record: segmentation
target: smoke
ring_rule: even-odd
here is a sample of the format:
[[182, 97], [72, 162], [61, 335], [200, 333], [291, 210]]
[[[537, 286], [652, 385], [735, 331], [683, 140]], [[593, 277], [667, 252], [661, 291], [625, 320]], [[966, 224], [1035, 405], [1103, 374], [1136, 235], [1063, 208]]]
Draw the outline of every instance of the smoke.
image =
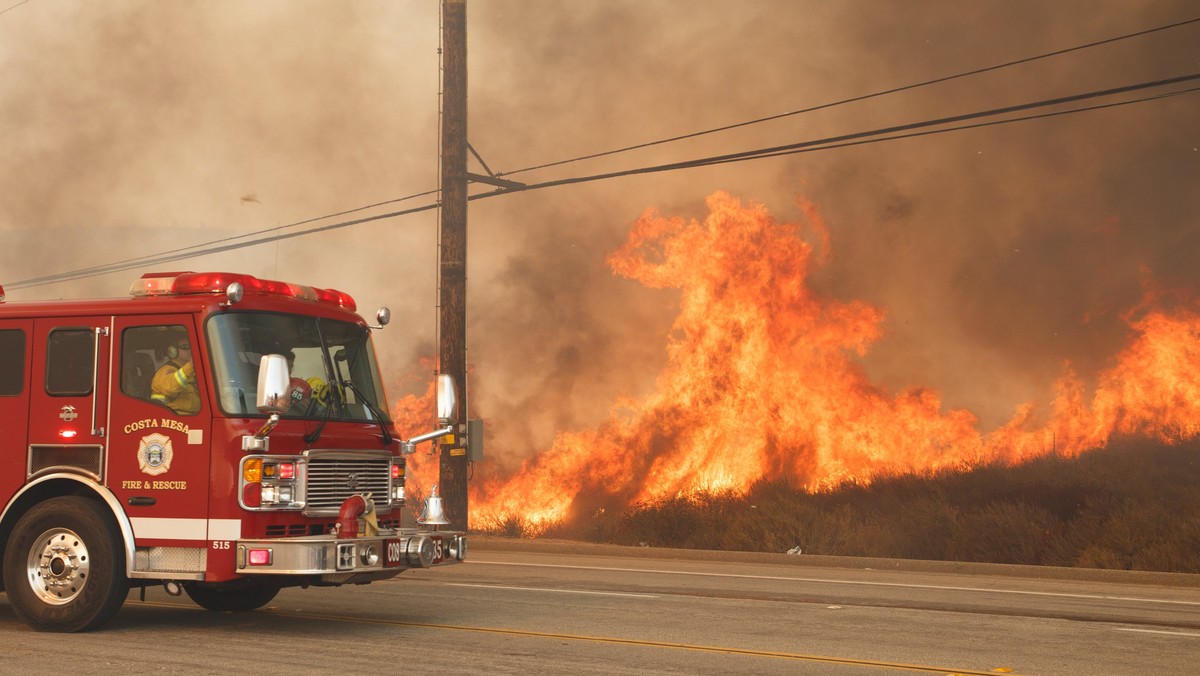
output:
[[[829, 282], [841, 293], [869, 299], [888, 309], [890, 339], [868, 360], [875, 373], [893, 385], [920, 381], [946, 393], [948, 404], [970, 408], [992, 425], [1010, 415], [1012, 402], [1045, 398], [1048, 384], [1067, 359], [1083, 374], [1096, 373], [1129, 337], [1120, 313], [1138, 303], [1147, 274], [1165, 284], [1195, 290], [1196, 278], [1173, 252], [1197, 235], [1196, 170], [1194, 100], [1182, 99], [898, 143], [889, 148], [846, 152], [829, 158], [833, 166], [814, 180], [813, 195], [827, 210], [844, 275]], [[1191, 28], [1012, 69], [1004, 74], [908, 94], [891, 101], [893, 120], [973, 109], [1146, 80], [1194, 71], [1196, 30]], [[1033, 18], [970, 4], [956, 23], [927, 26], [907, 40], [905, 66], [923, 72], [944, 72], [947, 54], [958, 54], [953, 71], [1081, 43], [1100, 37], [1189, 17], [1186, 7], [1162, 5], [1125, 15], [1125, 8], [1103, 4], [1094, 12], [1072, 12], [1060, 4]], [[990, 27], [995, 43], [975, 30], [964, 32], [963, 26]], [[857, 200], [847, 197], [847, 188], [877, 197]]]
[[[216, 2], [206, 3], [119, 0], [104, 3], [30, 2], [0, 16], [0, 117], [9, 136], [0, 168], [7, 196], [0, 207], [0, 235], [6, 240], [0, 260], [0, 283], [111, 262], [270, 228], [427, 189], [436, 185], [437, 13], [428, 3]], [[368, 312], [382, 302], [414, 314], [420, 306], [407, 301], [419, 293], [431, 299], [434, 219], [426, 215], [370, 229], [349, 230], [181, 262], [162, 263], [151, 269], [229, 269], [351, 291]], [[10, 298], [124, 294], [142, 269], [72, 283], [10, 292]]]
[[[719, 188], [765, 204], [781, 219], [794, 219], [798, 194], [819, 204], [831, 229], [833, 261], [812, 280], [825, 294], [870, 302], [886, 311], [885, 336], [863, 360], [872, 380], [893, 391], [920, 385], [942, 393], [946, 408], [969, 408], [988, 430], [1006, 422], [1024, 401], [1046, 401], [1066, 362], [1088, 382], [1130, 338], [1122, 313], [1138, 304], [1147, 282], [1196, 291], [1189, 254], [1199, 233], [1196, 101], [1182, 97], [1108, 111], [660, 176], [526, 197], [521, 204], [487, 206], [487, 221], [521, 225], [521, 234], [548, 228], [551, 236], [514, 236], [509, 226], [492, 246], [512, 245], [511, 270], [550, 270], [564, 260], [563, 239], [610, 251], [644, 205], [681, 217], [703, 216], [702, 197]], [[556, 12], [553, 3], [478, 3], [472, 6], [473, 60], [472, 138], [503, 168], [580, 155], [869, 93], [1193, 17], [1186, 4], [1064, 3], [660, 3], [606, 2]], [[578, 174], [765, 146], [960, 113], [1193, 72], [1197, 29], [1188, 27], [989, 74], [664, 147], [529, 173], [529, 178]], [[645, 392], [665, 344], [666, 321], [647, 321], [643, 337], [613, 335], [633, 324], [611, 320], [631, 305], [674, 316], [678, 300], [669, 293], [613, 284], [605, 271], [582, 263], [550, 284], [527, 283], [528, 294], [493, 305], [512, 320], [504, 332], [528, 336], [522, 348], [544, 358], [587, 345], [592, 370], [573, 372], [614, 395], [585, 398], [559, 385], [531, 354], [521, 360], [486, 359], [490, 376], [507, 373], [494, 394], [501, 426], [551, 413], [511, 394], [510, 383], [542, 389], [545, 398], [571, 410], [558, 421], [601, 420], [615, 396]], [[524, 314], [522, 307], [560, 307], [571, 293], [599, 322], [560, 323], [558, 313]], [[497, 355], [508, 351], [508, 341], [489, 341], [480, 321], [472, 344]], [[536, 137], [518, 132], [532, 116], [538, 120]], [[606, 364], [620, 344], [627, 355]]]
[[[1085, 381], [1129, 338], [1121, 314], [1136, 304], [1146, 284], [1197, 291], [1191, 256], [1200, 242], [1200, 122], [1194, 95], [1112, 110], [804, 155], [560, 188], [471, 203], [468, 337], [472, 415], [488, 419], [488, 456], [507, 468], [547, 447], [557, 433], [597, 425], [623, 397], [636, 398], [653, 389], [679, 300], [676, 290], [653, 290], [613, 275], [604, 262], [646, 206], [684, 219], [704, 216], [704, 198], [719, 189], [766, 206], [782, 221], [799, 220], [798, 195], [819, 205], [829, 228], [833, 257], [811, 280], [823, 294], [882, 308], [884, 335], [862, 359], [871, 381], [895, 392], [914, 385], [939, 391], [947, 408], [969, 408], [987, 427], [999, 425], [1023, 402], [1046, 399], [1066, 360]], [[0, 15], [0, 119], [8, 136], [0, 162], [0, 283], [167, 250], [387, 200], [436, 186], [437, 3], [383, 1], [35, 2]], [[828, 2], [701, 0], [584, 2], [471, 0], [468, 9], [471, 143], [493, 170], [503, 172], [856, 96], [1192, 17], [1189, 2]], [[1188, 27], [978, 77], [611, 157], [509, 175], [529, 182], [769, 146], [1196, 71], [1197, 28]], [[227, 269], [349, 291], [366, 314], [387, 303], [398, 320], [378, 337], [394, 395], [425, 390], [403, 378], [433, 349], [436, 241], [434, 216], [425, 214], [166, 265], [167, 269]], [[141, 270], [9, 293], [10, 299], [123, 294]]]

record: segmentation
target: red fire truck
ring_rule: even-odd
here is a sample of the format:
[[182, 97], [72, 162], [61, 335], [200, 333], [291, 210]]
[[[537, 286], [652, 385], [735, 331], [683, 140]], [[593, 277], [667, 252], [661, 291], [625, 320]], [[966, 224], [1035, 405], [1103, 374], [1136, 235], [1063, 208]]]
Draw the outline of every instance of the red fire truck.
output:
[[[80, 631], [98, 626], [115, 615], [132, 588], [161, 584], [211, 610], [251, 610], [267, 604], [283, 586], [360, 584], [390, 578], [407, 569], [462, 561], [468, 548], [464, 533], [437, 530], [444, 522], [435, 488], [416, 527], [400, 525], [405, 496], [405, 457], [417, 444], [453, 432], [450, 426], [402, 441], [390, 419], [370, 334], [388, 321], [383, 309], [370, 327], [346, 293], [235, 274], [182, 272], [145, 275], [134, 282], [129, 298], [6, 303], [0, 288], [0, 535], [3, 587], [14, 613], [38, 631]], [[439, 422], [446, 426], [453, 417], [453, 383], [439, 381]]]

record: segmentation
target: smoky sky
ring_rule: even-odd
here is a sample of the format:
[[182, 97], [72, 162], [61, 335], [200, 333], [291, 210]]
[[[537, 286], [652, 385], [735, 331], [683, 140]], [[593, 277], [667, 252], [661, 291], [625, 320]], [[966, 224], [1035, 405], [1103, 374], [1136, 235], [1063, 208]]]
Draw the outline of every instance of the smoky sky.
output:
[[[1019, 403], [1046, 399], [1067, 361], [1086, 379], [1104, 367], [1130, 336], [1123, 318], [1149, 283], [1194, 293], [1199, 283], [1192, 260], [1200, 240], [1200, 99], [1191, 95], [1109, 110], [802, 155], [545, 190], [473, 202], [470, 208], [468, 340], [472, 415], [487, 419], [489, 457], [506, 466], [547, 447], [556, 432], [598, 424], [622, 397], [644, 396], [654, 385], [679, 297], [613, 276], [603, 262], [644, 208], [687, 218], [704, 217], [704, 197], [718, 189], [766, 206], [779, 220], [798, 220], [800, 195], [818, 205], [830, 229], [832, 258], [813, 280], [827, 295], [869, 302], [885, 311], [884, 336], [862, 359], [871, 378], [884, 388], [929, 387], [942, 393], [947, 407], [974, 410], [985, 428], [1003, 423]], [[0, 111], [6, 151], [0, 154], [0, 284], [219, 239], [410, 195], [437, 186], [438, 4], [430, 1], [31, 1], [0, 16]], [[1190, 2], [1061, 2], [625, 0], [469, 0], [469, 140], [493, 171], [504, 172], [813, 106], [1191, 18], [1196, 8]], [[795, 142], [1200, 71], [1200, 28], [1186, 27], [980, 76], [685, 141], [508, 176], [532, 182]], [[390, 383], [405, 383], [434, 346], [436, 218], [428, 213], [166, 265], [167, 269], [224, 269], [346, 290], [367, 315], [386, 303], [397, 319], [378, 339]], [[124, 294], [140, 270], [9, 292], [10, 299]]]

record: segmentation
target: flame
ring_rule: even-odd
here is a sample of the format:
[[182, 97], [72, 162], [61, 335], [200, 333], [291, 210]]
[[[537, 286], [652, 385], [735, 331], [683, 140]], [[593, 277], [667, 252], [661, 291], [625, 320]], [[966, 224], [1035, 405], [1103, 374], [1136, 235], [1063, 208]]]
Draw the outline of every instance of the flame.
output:
[[1100, 376], [1089, 402], [1083, 383], [1067, 363], [1045, 414], [1033, 402], [1019, 406], [1011, 421], [985, 436], [978, 428], [978, 417], [966, 410], [944, 410], [940, 395], [926, 388], [913, 388], [893, 394], [870, 382], [858, 360], [882, 334], [883, 310], [860, 301], [843, 301], [817, 293], [809, 282], [811, 273], [831, 256], [828, 231], [817, 207], [801, 199], [804, 223], [778, 223], [761, 204], [744, 204], [726, 193], [715, 193], [707, 199], [709, 214], [703, 221], [666, 217], [649, 209], [635, 222], [625, 243], [608, 258], [613, 272], [653, 288], [674, 288], [681, 292], [680, 310], [667, 343], [667, 361], [651, 396], [619, 404], [610, 419], [594, 429], [559, 432], [550, 449], [528, 460], [512, 475], [493, 474], [473, 481], [470, 494], [472, 524], [487, 527], [515, 516], [533, 530], [607, 509], [667, 497], [744, 488], [761, 479], [786, 479], [811, 490], [896, 472], [926, 472], [995, 460], [1016, 462], [1052, 452], [1071, 456], [1104, 445], [1113, 435], [1146, 435], [1172, 442], [1197, 435], [1200, 409], [1200, 313], [1190, 304], [1171, 312], [1147, 307], [1125, 316], [1135, 338]]
[[[435, 373], [433, 358], [421, 359], [417, 368], [405, 376], [404, 381], [426, 380], [428, 384], [424, 393], [420, 395], [408, 395], [398, 399], [391, 412], [398, 433], [402, 439], [408, 439], [433, 429], [431, 425], [435, 422], [436, 400], [436, 378], [426, 376]], [[436, 457], [431, 456], [433, 446], [423, 446], [406, 461], [405, 484], [408, 508], [415, 511], [414, 517], [418, 514], [424, 501], [433, 486], [438, 483], [439, 464]]]

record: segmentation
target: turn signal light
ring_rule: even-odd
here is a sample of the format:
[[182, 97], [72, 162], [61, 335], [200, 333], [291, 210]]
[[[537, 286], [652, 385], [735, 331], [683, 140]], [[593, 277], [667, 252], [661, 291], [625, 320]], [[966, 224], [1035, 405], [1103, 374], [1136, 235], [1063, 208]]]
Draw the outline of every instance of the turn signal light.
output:
[[303, 460], [297, 456], [248, 456], [241, 461], [241, 506], [248, 509], [261, 510], [295, 510], [303, 507], [303, 486], [300, 485]]
[[247, 459], [243, 465], [243, 479], [247, 482], [260, 482], [262, 478], [263, 463], [261, 459]]

